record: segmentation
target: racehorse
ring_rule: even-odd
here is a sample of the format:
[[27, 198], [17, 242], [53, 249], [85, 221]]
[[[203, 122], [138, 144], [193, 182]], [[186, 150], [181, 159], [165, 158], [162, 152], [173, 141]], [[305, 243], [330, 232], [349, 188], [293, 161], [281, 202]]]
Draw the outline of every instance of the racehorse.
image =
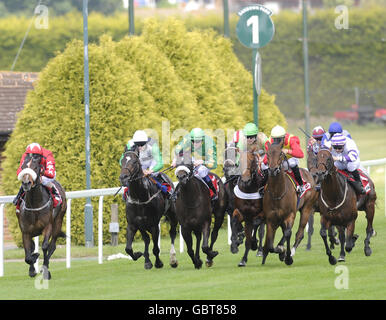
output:
[[[282, 150], [282, 144], [271, 144], [267, 150], [268, 171], [269, 175], [263, 199], [263, 210], [267, 225], [266, 238], [263, 251], [263, 259], [262, 264], [264, 264], [269, 251], [279, 253], [280, 260], [285, 253], [285, 263], [290, 266], [293, 262], [293, 257], [297, 248], [304, 235], [304, 230], [310, 215], [313, 211], [314, 204], [317, 199], [317, 194], [314, 188], [315, 184], [313, 179], [308, 171], [301, 168], [300, 170], [304, 180], [311, 184], [311, 189], [305, 192], [301, 198], [298, 197], [295, 186], [291, 179], [284, 171], [283, 165], [287, 158], [285, 154]], [[290, 251], [290, 241], [292, 229], [296, 214], [299, 209], [301, 215], [298, 230], [296, 234], [295, 243]], [[280, 225], [284, 236], [277, 247], [273, 249], [273, 243], [276, 230]], [[287, 243], [287, 249], [282, 248], [285, 240]]]
[[[240, 216], [234, 216], [233, 214], [235, 206], [234, 203], [235, 200], [234, 189], [238, 182], [241, 175], [239, 166], [236, 163], [236, 153], [239, 152], [237, 147], [228, 146], [225, 142], [224, 160], [223, 167], [224, 176], [226, 181], [224, 183], [225, 189], [228, 196], [228, 202], [226, 210], [228, 214], [228, 219], [230, 219], [231, 231], [231, 242], [230, 249], [233, 254], [235, 254], [239, 251], [238, 246], [242, 244], [245, 236], [243, 229], [242, 221], [238, 220], [243, 218]], [[262, 245], [265, 229], [265, 223], [263, 222], [258, 226], [255, 225], [253, 232], [254, 239], [256, 239], [256, 233], [258, 228], [259, 243], [258, 244], [258, 251], [257, 255], [262, 255]]]
[[233, 216], [245, 221], [244, 229], [245, 235], [245, 252], [238, 266], [241, 267], [246, 266], [249, 250], [256, 250], [257, 248], [256, 230], [264, 220], [262, 208], [262, 197], [259, 192], [259, 190], [262, 186], [264, 178], [261, 172], [260, 172], [258, 163], [259, 155], [256, 151], [256, 146], [251, 146], [250, 150], [240, 152], [240, 165], [242, 174], [234, 190], [235, 204], [235, 208]]
[[327, 239], [326, 230], [331, 225], [335, 225], [338, 229], [341, 248], [338, 261], [345, 261], [345, 250], [350, 253], [353, 248], [357, 238], [354, 234], [355, 222], [358, 214], [357, 210], [365, 211], [367, 220], [366, 237], [364, 241], [365, 246], [364, 251], [366, 256], [370, 256], [372, 252], [370, 246], [370, 239], [373, 234], [373, 228], [372, 224], [374, 216], [375, 208], [376, 195], [373, 182], [369, 179], [371, 189], [368, 194], [360, 196], [358, 203], [356, 193], [354, 189], [343, 174], [339, 173], [334, 165], [334, 161], [331, 153], [329, 149], [321, 149], [317, 156], [318, 164], [317, 168], [318, 180], [321, 184], [321, 189], [319, 199], [319, 204], [321, 216], [321, 227], [320, 234], [324, 242], [329, 261], [332, 265], [336, 264], [336, 260], [327, 244]]
[[[194, 169], [191, 156], [189, 152], [185, 152], [182, 156], [177, 156], [177, 165], [175, 173], [179, 182], [176, 188], [178, 196], [176, 200], [176, 212], [178, 220], [181, 226], [182, 235], [187, 246], [187, 251], [196, 269], [202, 268], [202, 261], [200, 258], [200, 246], [201, 238], [203, 239], [202, 250], [207, 255], [206, 266], [209, 267], [213, 265], [213, 260], [219, 253], [213, 250], [213, 247], [218, 235], [218, 232], [223, 222], [226, 208], [227, 198], [223, 184], [220, 178], [213, 173], [210, 173], [216, 177], [219, 189], [217, 200], [211, 200], [209, 189], [204, 182], [194, 175]], [[195, 252], [192, 247], [193, 245], [192, 231], [196, 238], [196, 247]], [[214, 214], [214, 223], [212, 231], [210, 232], [212, 213]], [[209, 246], [209, 236], [211, 234], [211, 240]]]
[[[308, 148], [307, 151], [307, 168], [316, 183], [318, 179], [317, 170], [317, 157], [312, 149]], [[311, 250], [311, 240], [314, 230], [314, 214], [311, 214], [308, 221], [308, 233], [307, 246], [307, 250]], [[336, 235], [337, 234], [333, 225], [332, 224], [328, 230], [330, 244], [330, 248], [334, 250], [334, 246], [339, 244], [338, 238], [337, 240]], [[314, 213], [319, 212], [319, 202], [315, 200], [314, 207]], [[320, 186], [315, 190], [319, 193]], [[315, 145], [318, 142], [314, 142]], [[319, 148], [319, 145], [316, 147]]]
[[56, 242], [59, 237], [67, 237], [61, 229], [64, 215], [67, 208], [66, 196], [64, 190], [58, 181], [54, 181], [56, 187], [62, 199], [62, 203], [53, 209], [53, 202], [52, 197], [48, 189], [41, 184], [41, 175], [44, 169], [40, 164], [41, 156], [37, 155], [27, 156], [22, 166], [22, 170], [17, 177], [21, 182], [25, 195], [20, 206], [20, 212], [17, 212], [18, 223], [22, 233], [23, 246], [25, 251], [25, 262], [30, 265], [29, 272], [29, 277], [35, 277], [37, 273], [34, 267], [34, 264], [39, 256], [39, 253], [34, 253], [35, 248], [35, 244], [32, 240], [33, 237], [43, 235], [42, 248], [44, 259], [41, 271], [45, 280], [51, 279], [51, 274], [49, 270], [49, 260], [56, 248]]
[[229, 146], [229, 148], [225, 142], [224, 160], [223, 165], [223, 170], [225, 179], [224, 186], [227, 196], [228, 200], [226, 210], [228, 214], [228, 219], [230, 219], [231, 233], [231, 244], [230, 249], [233, 254], [237, 253], [239, 251], [238, 247], [243, 241], [244, 236], [242, 223], [235, 217], [233, 216], [234, 206], [234, 188], [237, 184], [238, 180], [240, 176], [240, 171], [239, 167], [236, 163], [236, 156], [237, 148]]
[[[151, 233], [153, 244], [153, 253], [156, 257], [155, 268], [163, 268], [163, 263], [159, 257], [160, 251], [158, 240], [159, 236], [159, 224], [161, 218], [164, 214], [166, 218], [170, 223], [170, 229], [169, 233], [171, 238], [170, 261], [170, 265], [175, 269], [178, 265], [174, 243], [177, 232], [177, 222], [174, 203], [161, 194], [161, 190], [157, 187], [156, 182], [151, 176], [144, 176], [139, 158], [139, 153], [138, 146], [134, 148], [126, 151], [122, 160], [122, 166], [119, 179], [123, 186], [127, 186], [129, 190], [126, 199], [126, 217], [127, 223], [126, 246], [125, 250], [130, 256], [135, 261], [143, 255], [145, 259], [144, 266], [145, 269], [151, 269], [153, 265], [149, 257], [149, 250], [150, 238], [148, 234]], [[144, 252], [134, 252], [132, 246], [133, 241], [135, 234], [139, 230], [145, 245]], [[162, 179], [174, 189], [174, 185], [168, 176], [163, 173], [159, 173]]]

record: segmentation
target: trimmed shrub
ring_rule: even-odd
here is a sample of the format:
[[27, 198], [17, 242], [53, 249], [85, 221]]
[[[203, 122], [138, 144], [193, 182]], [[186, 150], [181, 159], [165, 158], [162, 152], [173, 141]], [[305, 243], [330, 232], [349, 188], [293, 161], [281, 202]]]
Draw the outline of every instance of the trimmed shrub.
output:
[[[240, 128], [252, 119], [251, 93], [246, 88], [252, 88], [252, 78], [233, 54], [230, 42], [212, 32], [202, 33], [194, 31], [188, 32], [182, 23], [172, 18], [162, 23], [152, 20], [147, 21], [142, 37], [127, 37], [116, 43], [108, 36], [101, 37], [99, 45], [89, 44], [90, 100], [91, 181], [92, 188], [105, 188], [118, 186], [120, 169], [118, 160], [128, 140], [137, 129], [151, 129], [158, 137], [162, 149], [175, 146], [179, 139], [162, 138], [162, 123], [169, 120], [170, 132], [182, 128], [188, 131], [196, 126], [211, 130]], [[4, 152], [6, 159], [3, 163], [3, 191], [7, 194], [15, 194], [20, 186], [16, 178], [16, 170], [27, 143], [36, 142], [53, 151], [57, 164], [57, 179], [67, 191], [84, 189], [85, 177], [83, 69], [83, 43], [75, 39], [43, 69], [33, 91], [28, 94], [25, 107], [18, 116], [18, 121]], [[267, 132], [278, 122], [286, 127], [286, 121], [274, 103], [274, 99], [263, 90], [260, 101], [260, 126]], [[85, 199], [74, 199], [71, 204], [72, 210], [71, 236], [74, 243], [84, 245], [84, 211]], [[119, 203], [120, 242], [125, 242], [126, 224], [124, 205], [120, 197], [114, 198], [104, 197], [104, 212], [109, 212], [111, 203]], [[21, 245], [21, 237], [14, 211], [10, 210], [7, 214], [12, 232], [17, 243]], [[105, 214], [103, 224], [104, 243], [109, 242], [109, 214]], [[98, 199], [94, 198], [92, 202], [95, 213], [98, 206]], [[221, 165], [215, 172], [222, 176]], [[163, 225], [162, 233], [166, 234], [168, 227]], [[164, 162], [167, 166], [171, 159], [164, 158]], [[98, 216], [94, 214], [94, 227]]]

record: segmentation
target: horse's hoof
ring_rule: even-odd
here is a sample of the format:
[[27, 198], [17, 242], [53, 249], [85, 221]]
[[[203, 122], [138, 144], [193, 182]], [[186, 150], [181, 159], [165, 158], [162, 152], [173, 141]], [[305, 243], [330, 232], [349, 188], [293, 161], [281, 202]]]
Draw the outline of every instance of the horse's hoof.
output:
[[258, 246], [257, 247], [257, 242], [254, 242], [254, 240], [251, 244], [251, 250], [253, 251], [257, 250]]
[[177, 268], [178, 266], [178, 262], [177, 261], [173, 263], [170, 263], [170, 266], [173, 268]]
[[366, 247], [368, 248], [364, 248], [364, 251], [366, 256], [370, 256], [372, 253], [372, 251], [370, 247]]
[[158, 269], [163, 268], [164, 265], [163, 265], [162, 261], [157, 262], [155, 263], [155, 267]]
[[282, 261], [284, 260], [285, 256], [285, 252], [281, 252], [280, 254], [279, 252], [279, 260]]
[[213, 260], [206, 260], [206, 267], [212, 267], [213, 265]]
[[338, 261], [339, 262], [345, 262], [345, 256], [341, 256], [343, 255], [339, 256]]
[[353, 247], [345, 247], [346, 252], [350, 253], [352, 251]]
[[311, 245], [307, 245], [306, 250], [306, 251], [310, 251], [311, 249]]
[[286, 257], [285, 260], [285, 264], [288, 265], [292, 265], [293, 263], [293, 259], [290, 255], [289, 257]]
[[256, 254], [257, 257], [262, 257], [263, 256], [263, 252], [260, 250], [258, 250]]
[[154, 265], [150, 262], [148, 262], [144, 264], [144, 268], [147, 270], [150, 270], [153, 266]]
[[32, 278], [36, 276], [37, 275], [36, 271], [29, 271], [29, 276]]
[[334, 256], [330, 255], [329, 258], [329, 262], [331, 265], [335, 265], [337, 262], [336, 258]]
[[132, 257], [134, 261], [138, 260], [143, 254], [142, 252], [135, 252]]
[[197, 259], [199, 260], [194, 263], [195, 269], [200, 269], [201, 268], [203, 263], [201, 259]]
[[235, 254], [239, 252], [239, 250], [237, 246], [235, 245], [231, 245], [230, 250], [232, 254]]
[[241, 262], [240, 260], [240, 264], [239, 262], [238, 267], [245, 267], [246, 266], [246, 262], [242, 260]]
[[46, 266], [42, 266], [41, 271], [40, 269], [40, 273], [42, 273], [44, 281], [45, 280], [50, 280], [51, 278], [51, 274], [47, 267]]
[[211, 251], [210, 256], [211, 259], [215, 258], [218, 254], [218, 251]]

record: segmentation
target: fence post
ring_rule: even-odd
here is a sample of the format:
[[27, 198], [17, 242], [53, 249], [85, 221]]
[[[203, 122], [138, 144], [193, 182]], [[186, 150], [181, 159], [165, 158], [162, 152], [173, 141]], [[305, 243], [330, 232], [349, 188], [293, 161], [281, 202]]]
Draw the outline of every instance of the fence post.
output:
[[117, 246], [118, 244], [119, 223], [118, 220], [118, 204], [111, 204], [111, 221], [109, 227], [109, 231], [111, 234], [111, 245], [113, 246]]
[[66, 268], [70, 268], [71, 266], [71, 200], [73, 199], [69, 198], [67, 201], [66, 220]]
[[101, 264], [102, 264], [103, 256], [103, 197], [105, 196], [100, 196], [99, 199], [98, 218], [98, 263]]
[[4, 225], [3, 226], [4, 216], [4, 203], [0, 204], [0, 277], [3, 277], [4, 275], [4, 253], [3, 255], [4, 249], [4, 229], [3, 231]]

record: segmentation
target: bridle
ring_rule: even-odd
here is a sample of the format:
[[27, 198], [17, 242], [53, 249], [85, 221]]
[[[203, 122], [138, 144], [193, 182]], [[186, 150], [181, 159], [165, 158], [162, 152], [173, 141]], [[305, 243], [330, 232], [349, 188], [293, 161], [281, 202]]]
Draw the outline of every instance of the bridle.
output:
[[136, 158], [138, 162], [139, 165], [136, 167], [134, 172], [132, 172], [127, 166], [127, 164], [128, 160], [125, 165], [126, 166], [122, 166], [122, 170], [126, 170], [128, 174], [127, 182], [132, 182], [143, 178], [144, 177], [144, 175], [140, 164], [139, 155], [134, 151], [129, 150], [124, 153], [124, 157], [128, 157], [130, 155], [128, 154], [133, 154]]

